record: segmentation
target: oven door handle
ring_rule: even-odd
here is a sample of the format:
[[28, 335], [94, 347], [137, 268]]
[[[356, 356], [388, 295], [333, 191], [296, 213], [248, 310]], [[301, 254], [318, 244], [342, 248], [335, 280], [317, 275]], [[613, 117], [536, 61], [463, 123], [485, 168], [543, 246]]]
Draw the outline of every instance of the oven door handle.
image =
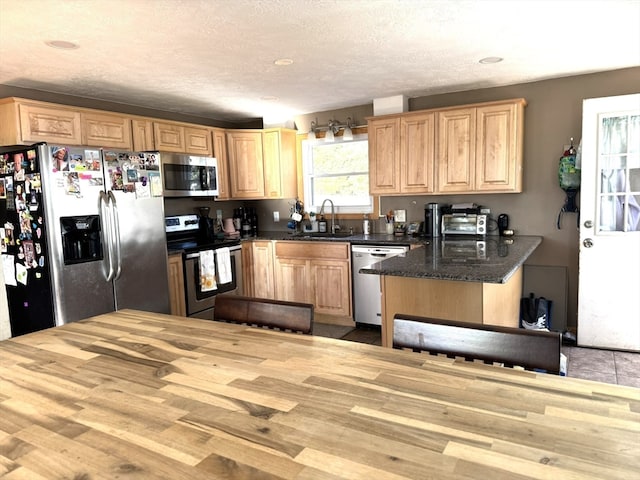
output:
[[[199, 252], [192, 252], [194, 253], [190, 253], [186, 254], [185, 259], [199, 258]], [[240, 250], [241, 250], [241, 245], [235, 245], [228, 247], [231, 253], [232, 252]], [[216, 250], [216, 248], [213, 248], [213, 250]], [[217, 248], [222, 248], [223, 247], [219, 247]], [[207, 249], [202, 249], [205, 250]]]

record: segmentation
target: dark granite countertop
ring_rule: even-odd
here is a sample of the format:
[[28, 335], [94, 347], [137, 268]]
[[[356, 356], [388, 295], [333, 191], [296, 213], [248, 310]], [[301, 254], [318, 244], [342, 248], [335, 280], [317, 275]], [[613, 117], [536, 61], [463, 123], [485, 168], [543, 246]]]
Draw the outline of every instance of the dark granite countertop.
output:
[[392, 245], [424, 245], [430, 242], [431, 238], [408, 236], [399, 236], [383, 234], [369, 234], [371, 235], [355, 234], [351, 235], [345, 234], [340, 234], [333, 236], [326, 234], [293, 233], [277, 231], [266, 231], [261, 233], [256, 237], [247, 237], [240, 240], [280, 240], [303, 241], [332, 241], [347, 242], [353, 244]]
[[393, 257], [360, 270], [360, 273], [418, 278], [490, 283], [505, 283], [526, 260], [542, 241], [542, 236], [525, 236], [505, 237], [489, 236], [482, 243], [472, 239], [457, 239], [446, 238], [430, 239], [430, 243], [421, 248], [411, 250], [403, 257]]

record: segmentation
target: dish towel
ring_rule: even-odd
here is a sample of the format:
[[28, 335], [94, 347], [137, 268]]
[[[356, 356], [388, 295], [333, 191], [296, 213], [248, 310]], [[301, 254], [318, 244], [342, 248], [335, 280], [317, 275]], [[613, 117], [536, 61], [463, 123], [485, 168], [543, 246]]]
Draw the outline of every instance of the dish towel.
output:
[[215, 277], [214, 250], [206, 250], [199, 253], [200, 267], [200, 286], [202, 292], [216, 290], [217, 286]]
[[224, 247], [216, 250], [216, 265], [218, 273], [218, 280], [220, 284], [224, 284], [231, 283], [233, 279], [232, 276], [231, 267], [230, 252], [229, 248]]

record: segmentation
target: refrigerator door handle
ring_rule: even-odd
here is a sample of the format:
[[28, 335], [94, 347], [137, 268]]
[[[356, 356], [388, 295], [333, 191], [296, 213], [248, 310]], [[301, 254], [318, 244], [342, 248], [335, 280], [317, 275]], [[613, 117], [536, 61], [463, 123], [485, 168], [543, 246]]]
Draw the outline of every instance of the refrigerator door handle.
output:
[[[109, 212], [109, 199], [104, 191], [101, 191], [99, 197], [99, 210], [103, 225], [103, 240], [105, 252], [105, 258], [103, 262], [103, 273], [107, 282], [111, 281], [114, 275], [113, 260], [112, 237], [111, 216]], [[108, 265], [108, 270], [104, 267]]]
[[110, 200], [110, 204], [112, 212], [113, 225], [113, 229], [115, 244], [115, 254], [116, 266], [115, 279], [121, 278], [120, 277], [122, 269], [121, 246], [120, 238], [119, 219], [117, 202], [115, 196], [112, 191], [109, 191], [108, 194]]

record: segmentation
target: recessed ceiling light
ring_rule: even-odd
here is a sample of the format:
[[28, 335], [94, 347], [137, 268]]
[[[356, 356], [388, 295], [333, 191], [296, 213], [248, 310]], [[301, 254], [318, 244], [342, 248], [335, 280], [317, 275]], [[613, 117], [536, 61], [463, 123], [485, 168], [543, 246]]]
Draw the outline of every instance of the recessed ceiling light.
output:
[[266, 101], [275, 101], [279, 100], [279, 98], [275, 96], [263, 96], [262, 95], [261, 100]]
[[45, 44], [50, 47], [60, 49], [67, 49], [67, 50], [80, 48], [78, 47], [80, 46], [75, 43], [67, 41], [59, 40], [54, 40], [50, 41], [46, 41]]
[[490, 57], [486, 57], [479, 60], [479, 63], [484, 64], [492, 64], [499, 63], [503, 61], [503, 57], [492, 56]]
[[291, 59], [286, 58], [282, 58], [274, 61], [274, 64], [278, 66], [287, 66], [292, 64], [295, 62]]

